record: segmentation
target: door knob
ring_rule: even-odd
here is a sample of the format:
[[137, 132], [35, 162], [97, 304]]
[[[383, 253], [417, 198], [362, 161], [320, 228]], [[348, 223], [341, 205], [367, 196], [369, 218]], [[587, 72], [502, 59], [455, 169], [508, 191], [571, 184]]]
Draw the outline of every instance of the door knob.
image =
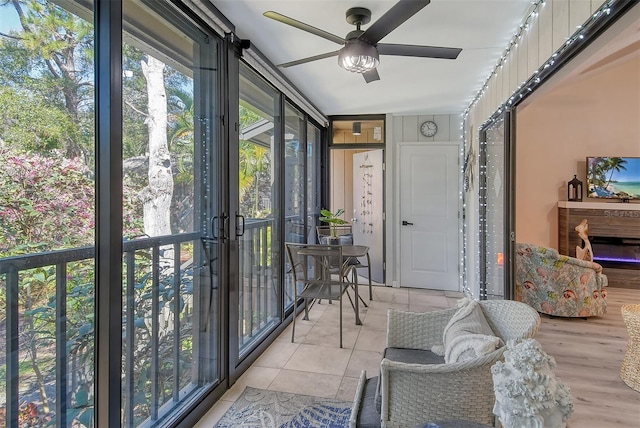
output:
[[415, 224], [404, 220], [403, 219], [402, 224], [403, 226], [412, 225], [413, 225]]

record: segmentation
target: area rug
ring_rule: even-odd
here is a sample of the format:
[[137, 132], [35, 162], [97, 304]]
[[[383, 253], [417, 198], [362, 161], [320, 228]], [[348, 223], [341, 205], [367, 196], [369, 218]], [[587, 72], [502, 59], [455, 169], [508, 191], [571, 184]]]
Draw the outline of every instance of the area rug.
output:
[[324, 427], [339, 428], [348, 427], [352, 403], [347, 401], [259, 389], [246, 387], [242, 394], [215, 426], [215, 428], [248, 427], [273, 428], [283, 428]]

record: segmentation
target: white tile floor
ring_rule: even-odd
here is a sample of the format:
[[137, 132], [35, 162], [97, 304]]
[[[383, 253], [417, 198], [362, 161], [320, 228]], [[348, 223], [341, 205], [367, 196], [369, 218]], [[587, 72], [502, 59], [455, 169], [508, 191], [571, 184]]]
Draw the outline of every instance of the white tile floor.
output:
[[308, 321], [302, 320], [303, 312], [296, 320], [295, 342], [291, 344], [291, 325], [280, 336], [198, 423], [196, 428], [210, 428], [217, 422], [239, 396], [246, 386], [264, 389], [335, 398], [352, 402], [361, 370], [365, 369], [370, 377], [377, 373], [385, 345], [386, 315], [389, 308], [422, 312], [455, 306], [462, 293], [403, 288], [374, 287], [374, 300], [368, 303], [368, 286], [361, 285], [359, 291], [369, 305], [367, 309], [360, 305], [361, 326], [356, 326], [353, 311], [347, 298], [343, 302], [343, 348], [339, 349], [339, 309], [337, 305], [324, 302], [317, 304], [311, 309]]

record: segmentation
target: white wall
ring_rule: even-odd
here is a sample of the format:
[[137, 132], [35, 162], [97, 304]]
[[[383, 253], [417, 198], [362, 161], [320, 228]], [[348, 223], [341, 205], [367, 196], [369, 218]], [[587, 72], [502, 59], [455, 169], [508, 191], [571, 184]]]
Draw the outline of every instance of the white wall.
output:
[[[400, 262], [397, 256], [399, 252], [399, 243], [398, 238], [400, 231], [399, 203], [396, 175], [401, 165], [395, 165], [397, 145], [402, 142], [421, 142], [425, 144], [432, 142], [452, 142], [462, 144], [462, 114], [437, 114], [435, 115], [410, 115], [400, 116], [386, 115], [386, 162], [385, 181], [386, 227], [386, 285], [401, 286], [398, 282], [399, 273], [396, 269]], [[419, 131], [420, 124], [427, 120], [433, 120], [438, 125], [438, 131], [434, 137], [424, 137]]]
[[640, 156], [640, 52], [621, 61], [605, 66], [585, 76], [575, 77], [551, 91], [542, 94], [530, 104], [517, 110], [516, 161], [516, 237], [517, 241], [558, 248], [558, 217], [557, 202], [567, 200], [567, 183], [575, 174], [584, 184], [584, 195], [586, 199], [586, 156]]

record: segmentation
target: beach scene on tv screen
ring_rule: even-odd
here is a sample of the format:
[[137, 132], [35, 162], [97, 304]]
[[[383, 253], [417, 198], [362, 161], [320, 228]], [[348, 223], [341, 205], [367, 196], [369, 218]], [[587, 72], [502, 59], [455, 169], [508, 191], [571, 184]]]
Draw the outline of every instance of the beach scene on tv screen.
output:
[[587, 160], [588, 169], [587, 173], [588, 191], [588, 196], [594, 198], [603, 198], [640, 199], [640, 157], [589, 157]]

